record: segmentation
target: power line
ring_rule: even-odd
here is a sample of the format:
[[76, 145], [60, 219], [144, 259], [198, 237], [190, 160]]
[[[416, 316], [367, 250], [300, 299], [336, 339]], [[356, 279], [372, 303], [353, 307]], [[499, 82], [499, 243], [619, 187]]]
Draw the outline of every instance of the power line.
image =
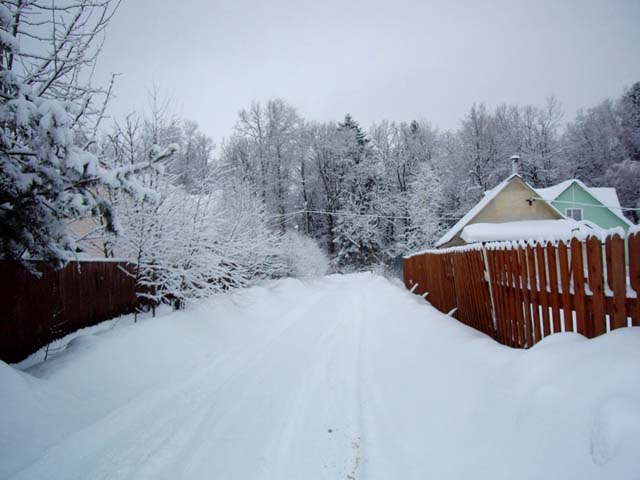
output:
[[[291, 216], [301, 214], [318, 214], [334, 216], [359, 217], [363, 217], [387, 219], [409, 220], [413, 217], [404, 216], [384, 215], [341, 211], [335, 212], [319, 210], [308, 210], [304, 209], [285, 213], [273, 214], [268, 217], [276, 217]], [[458, 220], [463, 217], [438, 217], [439, 220]]]

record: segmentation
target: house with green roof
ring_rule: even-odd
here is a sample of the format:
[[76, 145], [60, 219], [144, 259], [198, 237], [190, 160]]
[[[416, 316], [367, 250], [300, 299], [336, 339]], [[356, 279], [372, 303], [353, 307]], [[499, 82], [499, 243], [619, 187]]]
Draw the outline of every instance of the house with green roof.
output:
[[568, 218], [585, 223], [590, 226], [608, 229], [619, 227], [626, 233], [633, 224], [630, 220], [624, 216], [615, 188], [603, 187], [588, 187], [578, 179], [571, 179], [547, 188], [537, 188], [536, 191], [542, 199], [548, 202]]

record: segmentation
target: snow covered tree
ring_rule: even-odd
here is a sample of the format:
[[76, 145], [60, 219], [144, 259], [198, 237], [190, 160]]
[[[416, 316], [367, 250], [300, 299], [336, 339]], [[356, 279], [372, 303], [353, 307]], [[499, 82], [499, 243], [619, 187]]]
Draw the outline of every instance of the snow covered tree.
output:
[[360, 268], [384, 261], [382, 250], [384, 245], [383, 234], [384, 228], [378, 211], [376, 211], [377, 197], [382, 194], [382, 176], [383, 170], [378, 157], [374, 155], [366, 134], [348, 114], [344, 122], [339, 125], [340, 139], [346, 170], [343, 180], [345, 184], [340, 200], [340, 204], [342, 211], [338, 213], [335, 228], [336, 264], [341, 267], [346, 266]]
[[304, 154], [304, 148], [299, 145], [301, 130], [301, 120], [294, 108], [279, 98], [268, 102], [264, 105], [255, 102], [250, 108], [241, 111], [235, 129], [234, 137], [224, 146], [223, 162], [237, 170], [238, 176], [251, 181], [259, 190], [268, 212], [278, 215], [278, 226], [283, 234], [286, 230], [287, 215], [292, 202], [290, 185], [297, 158]]
[[95, 104], [94, 99], [102, 95], [106, 102], [111, 91], [93, 88], [88, 79], [84, 84], [80, 82], [84, 70], [93, 66], [100, 50], [95, 41], [106, 27], [117, 6], [116, 2], [80, 0], [65, 5], [36, 0], [25, 1], [16, 0], [0, 3], [0, 165], [0, 220], [2, 224], [0, 250], [2, 257], [11, 259], [42, 258], [60, 266], [81, 249], [66, 226], [69, 221], [88, 216], [101, 216], [108, 231], [115, 231], [114, 213], [110, 204], [100, 193], [107, 188], [118, 188], [140, 197], [149, 194], [135, 178], [137, 173], [159, 163], [174, 152], [154, 149], [139, 163], [116, 169], [109, 169], [95, 151], [96, 132], [104, 111], [104, 104]]
[[405, 245], [409, 252], [430, 247], [444, 233], [445, 229], [442, 222], [443, 190], [442, 180], [432, 165], [424, 163], [411, 183], [410, 193], [408, 195], [408, 212], [410, 219], [410, 225], [407, 230]]
[[184, 121], [181, 125], [181, 129], [179, 141], [180, 151], [172, 165], [172, 171], [179, 175], [179, 182], [184, 185], [188, 189], [197, 189], [203, 178], [208, 176], [208, 171], [211, 167], [212, 158], [212, 154], [215, 147], [213, 140], [200, 130], [198, 124], [192, 121]]
[[309, 278], [321, 276], [327, 273], [330, 263], [328, 257], [315, 240], [294, 230], [290, 230], [281, 238], [280, 242], [284, 266], [284, 274], [296, 278]]
[[610, 166], [605, 173], [604, 178], [604, 184], [609, 187], [615, 187], [622, 206], [636, 210], [623, 211], [626, 216], [636, 223], [640, 222], [640, 161], [636, 161], [629, 159], [623, 161]]
[[463, 121], [459, 135], [460, 141], [460, 152], [469, 167], [469, 173], [476, 187], [475, 192], [470, 192], [476, 199], [481, 197], [482, 193], [497, 183], [497, 179], [502, 179], [508, 171], [500, 162], [499, 142], [496, 122], [494, 118], [487, 110], [484, 104], [473, 106]]
[[544, 108], [539, 108], [531, 105], [523, 106], [513, 106], [502, 105], [498, 106], [494, 115], [496, 124], [498, 141], [498, 158], [508, 165], [507, 159], [514, 154], [521, 157], [520, 175], [527, 181], [537, 186], [547, 186], [553, 182], [558, 174], [557, 167], [561, 150], [558, 131], [562, 113], [559, 103], [554, 97], [549, 97]]
[[335, 214], [340, 208], [340, 202], [347, 185], [345, 180], [348, 172], [349, 162], [344, 147], [344, 143], [340, 138], [345, 134], [339, 130], [335, 124], [323, 124], [313, 126], [311, 136], [311, 144], [309, 148], [309, 157], [314, 173], [319, 177], [318, 190], [319, 206], [325, 218], [319, 234], [323, 239], [330, 257], [335, 254]]
[[572, 176], [595, 183], [601, 181], [602, 177], [608, 166], [623, 160], [625, 157], [620, 140], [617, 134], [619, 126], [616, 116], [615, 106], [612, 101], [606, 100], [600, 104], [585, 111], [579, 111], [574, 121], [568, 124], [563, 139], [563, 144], [566, 161], [567, 172]]
[[640, 161], [640, 82], [637, 82], [624, 92], [618, 103], [617, 108], [620, 119], [621, 133], [625, 149], [627, 153], [626, 157], [633, 161]]

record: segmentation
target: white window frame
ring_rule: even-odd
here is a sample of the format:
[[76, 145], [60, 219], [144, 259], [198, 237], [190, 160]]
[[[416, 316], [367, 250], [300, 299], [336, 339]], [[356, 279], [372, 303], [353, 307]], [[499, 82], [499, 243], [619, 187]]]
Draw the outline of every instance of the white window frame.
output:
[[[574, 207], [576, 208], [571, 207], [573, 208], [565, 208], [565, 216], [568, 218], [573, 219], [577, 221], [581, 221], [584, 220], [584, 213], [582, 208]], [[573, 211], [574, 212], [579, 210], [580, 214], [580, 219], [576, 220], [573, 215]], [[568, 212], [572, 212], [571, 214]]]

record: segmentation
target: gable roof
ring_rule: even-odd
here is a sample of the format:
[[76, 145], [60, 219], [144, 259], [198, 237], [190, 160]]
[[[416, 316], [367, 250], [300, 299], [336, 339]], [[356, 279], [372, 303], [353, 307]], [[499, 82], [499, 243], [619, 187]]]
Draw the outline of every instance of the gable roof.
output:
[[[451, 241], [456, 235], [462, 231], [464, 227], [478, 215], [482, 210], [516, 178], [520, 180], [525, 186], [531, 190], [532, 194], [542, 196], [517, 174], [512, 174], [494, 188], [486, 192], [481, 200], [472, 208], [450, 229], [436, 242], [434, 246], [439, 247]], [[557, 213], [560, 217], [564, 217], [557, 209], [547, 202], [548, 206]]]
[[606, 207], [620, 219], [630, 226], [634, 224], [624, 216], [617, 194], [616, 189], [611, 187], [588, 187], [581, 181], [577, 179], [570, 179], [553, 186], [545, 188], [539, 188], [535, 189], [539, 196], [548, 202], [552, 202], [556, 199], [572, 185], [574, 184], [578, 185], [598, 201], [601, 205]]

